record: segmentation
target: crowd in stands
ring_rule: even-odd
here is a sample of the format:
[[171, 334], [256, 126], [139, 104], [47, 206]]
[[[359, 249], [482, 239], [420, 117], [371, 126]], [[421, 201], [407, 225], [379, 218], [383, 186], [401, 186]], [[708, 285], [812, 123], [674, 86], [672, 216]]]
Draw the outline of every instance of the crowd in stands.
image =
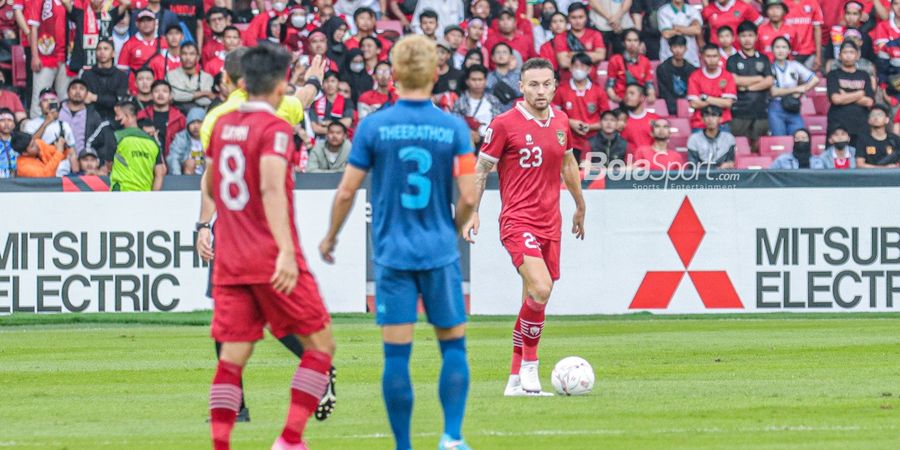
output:
[[577, 155], [603, 155], [602, 164], [646, 165], [663, 171], [688, 162], [709, 164], [717, 168], [839, 169], [898, 167], [900, 160], [900, 114], [896, 114], [900, 92], [900, 0], [228, 0], [0, 0], [0, 178], [109, 174], [112, 184], [140, 190], [159, 189], [163, 175], [198, 175], [205, 169], [200, 127], [208, 111], [229, 99], [237, 88], [224, 73], [226, 54], [242, 46], [279, 45], [294, 55], [289, 81], [298, 90], [314, 57], [324, 58], [326, 70], [317, 95], [294, 130], [301, 151], [296, 161], [300, 172], [335, 172], [344, 169], [356, 125], [368, 115], [395, 102], [390, 47], [404, 33], [419, 33], [435, 40], [440, 64], [432, 99], [437, 107], [465, 118], [477, 146], [494, 117], [511, 109], [520, 98], [519, 69], [528, 58], [547, 57], [558, 71], [559, 85], [553, 106], [567, 112]]

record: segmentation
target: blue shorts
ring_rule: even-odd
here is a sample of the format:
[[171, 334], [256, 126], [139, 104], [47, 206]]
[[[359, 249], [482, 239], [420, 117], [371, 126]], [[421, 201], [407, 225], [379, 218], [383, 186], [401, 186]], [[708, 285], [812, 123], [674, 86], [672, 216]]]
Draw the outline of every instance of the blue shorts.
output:
[[424, 307], [429, 323], [438, 328], [450, 328], [466, 322], [465, 307], [462, 289], [462, 279], [459, 260], [445, 266], [430, 270], [416, 271], [399, 270], [377, 264], [375, 265], [376, 291], [375, 299], [376, 309], [376, 324], [381, 325], [394, 325], [417, 323], [417, 302], [420, 293], [422, 295]]

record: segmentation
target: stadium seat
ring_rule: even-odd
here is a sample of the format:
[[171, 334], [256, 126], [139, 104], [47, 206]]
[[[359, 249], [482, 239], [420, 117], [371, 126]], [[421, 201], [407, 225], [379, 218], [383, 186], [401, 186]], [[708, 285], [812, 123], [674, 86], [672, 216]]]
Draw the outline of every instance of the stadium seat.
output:
[[735, 155], [752, 155], [752, 149], [750, 145], [748, 137], [735, 137], [736, 144], [735, 149]]
[[647, 106], [648, 111], [657, 115], [660, 117], [669, 117], [667, 106], [665, 100], [658, 99], [652, 104]]
[[690, 106], [690, 102], [686, 99], [677, 99], [677, 116], [681, 118], [688, 118], [692, 115], [694, 110]]
[[670, 139], [670, 147], [674, 148], [676, 151], [686, 153], [687, 151], [687, 143], [690, 136], [688, 135], [673, 135]]
[[805, 96], [801, 98], [801, 116], [809, 116], [818, 114], [815, 105], [814, 100], [810, 97]]
[[824, 77], [822, 77], [817, 85], [813, 90], [816, 93], [822, 95], [827, 95], [827, 79]]
[[827, 131], [827, 125], [828, 121], [826, 116], [807, 116], [803, 117], [806, 127], [812, 135], [825, 135]]
[[735, 164], [737, 169], [765, 169], [769, 167], [774, 159], [770, 156], [736, 156]]
[[814, 155], [818, 155], [824, 152], [827, 145], [827, 140], [826, 136], [822, 135], [815, 135], [811, 137], [811, 145], [812, 149], [811, 150]]
[[11, 71], [13, 80], [12, 81], [14, 87], [24, 89], [26, 86], [27, 74], [29, 69], [26, 65], [26, 57], [24, 47], [20, 45], [16, 45], [11, 47], [12, 61]]
[[250, 24], [248, 23], [235, 23], [232, 25], [239, 30], [242, 33], [248, 29]]
[[770, 156], [774, 157], [779, 155], [782, 153], [791, 151], [793, 146], [793, 136], [762, 136], [760, 140], [759, 148], [760, 156]]
[[396, 33], [401, 36], [404, 34], [402, 25], [400, 21], [394, 20], [380, 20], [376, 22], [376, 30], [383, 32], [391, 31]]
[[597, 73], [598, 79], [600, 78], [604, 79], [607, 77], [608, 73], [608, 61], [602, 61], [598, 64], [597, 69]]
[[830, 101], [827, 96], [821, 95], [809, 97], [812, 99], [814, 105], [815, 111], [814, 115], [818, 115], [823, 116], [827, 115], [829, 109], [831, 105]]
[[689, 137], [691, 133], [691, 127], [690, 129], [689, 119], [680, 117], [673, 118], [669, 118], [672, 136], [685, 136]]

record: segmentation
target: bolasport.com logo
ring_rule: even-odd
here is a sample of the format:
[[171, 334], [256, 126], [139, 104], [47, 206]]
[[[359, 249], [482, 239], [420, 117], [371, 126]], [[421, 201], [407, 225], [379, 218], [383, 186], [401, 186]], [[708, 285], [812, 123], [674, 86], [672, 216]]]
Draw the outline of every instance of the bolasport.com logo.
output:
[[[584, 180], [590, 182], [601, 180], [616, 182], [631, 182], [633, 189], [663, 190], [668, 189], [733, 189], [741, 179], [741, 173], [718, 170], [714, 164], [705, 162], [694, 162], [666, 161], [666, 154], [655, 154], [652, 160], [641, 159], [636, 161], [632, 155], [628, 155], [625, 160], [617, 159], [610, 161], [607, 153], [597, 152], [588, 152], [583, 155], [581, 166]], [[667, 170], [659, 169], [667, 166]]]

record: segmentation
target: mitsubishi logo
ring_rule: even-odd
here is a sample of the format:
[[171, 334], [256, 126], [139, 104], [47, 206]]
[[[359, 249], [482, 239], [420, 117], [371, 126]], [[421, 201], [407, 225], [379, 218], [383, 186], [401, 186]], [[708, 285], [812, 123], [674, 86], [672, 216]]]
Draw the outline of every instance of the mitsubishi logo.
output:
[[732, 308], [743, 309], [743, 305], [726, 271], [700, 271], [690, 270], [690, 264], [705, 234], [704, 229], [688, 197], [685, 197], [667, 233], [674, 248], [683, 263], [684, 270], [674, 271], [647, 271], [628, 309], [666, 309], [671, 301], [678, 286], [686, 273], [695, 287], [704, 306], [709, 309]]

